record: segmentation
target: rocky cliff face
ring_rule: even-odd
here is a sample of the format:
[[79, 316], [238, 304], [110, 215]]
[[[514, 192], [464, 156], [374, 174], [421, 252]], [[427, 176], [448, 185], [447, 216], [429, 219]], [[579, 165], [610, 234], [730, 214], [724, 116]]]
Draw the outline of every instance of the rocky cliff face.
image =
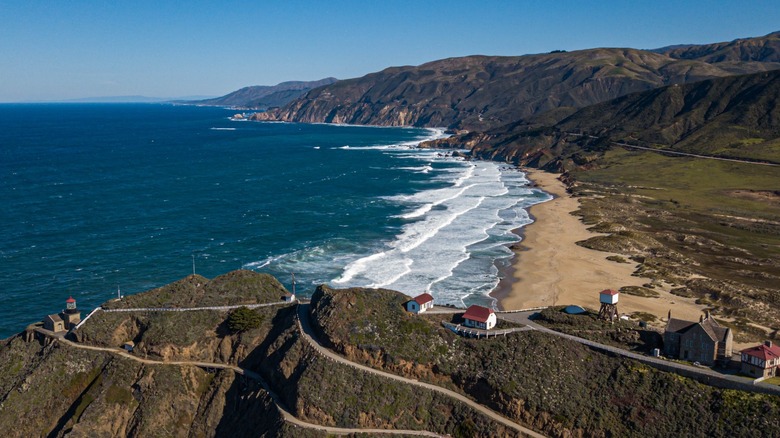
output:
[[280, 109], [252, 116], [256, 120], [366, 124], [393, 126], [431, 126], [484, 130], [547, 113], [564, 116], [576, 109], [631, 93], [668, 85], [780, 68], [780, 64], [773, 55], [755, 57], [746, 55], [741, 59], [685, 55], [677, 52], [661, 53], [631, 49], [593, 49], [566, 53], [556, 53], [510, 57], [473, 56], [440, 60], [418, 66], [394, 67], [359, 78], [341, 81], [311, 91]]
[[258, 385], [240, 381], [233, 371], [225, 370], [209, 373], [201, 368], [186, 366], [147, 365], [103, 352], [93, 352], [53, 344], [45, 346], [35, 341], [26, 343], [21, 337], [12, 337], [0, 346], [0, 359], [4, 365], [0, 371], [0, 427], [7, 436], [21, 437], [40, 436], [58, 437], [63, 436], [85, 437], [102, 436], [165, 436], [174, 437], [197, 436], [276, 436], [285, 426], [271, 400]]

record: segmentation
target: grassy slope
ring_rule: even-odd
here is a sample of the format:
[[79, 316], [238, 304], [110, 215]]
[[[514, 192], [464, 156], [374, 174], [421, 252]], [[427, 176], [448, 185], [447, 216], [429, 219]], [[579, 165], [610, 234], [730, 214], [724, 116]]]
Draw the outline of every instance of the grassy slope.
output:
[[[780, 178], [780, 169], [772, 167], [698, 159], [670, 157], [648, 152], [632, 152], [616, 148], [606, 153], [597, 169], [571, 172], [571, 177], [577, 182], [573, 192], [584, 195], [580, 212], [586, 222], [605, 232], [616, 224], [633, 231], [615, 233], [609, 237], [592, 239], [583, 244], [588, 247], [625, 252], [627, 248], [642, 246], [636, 242], [651, 242], [643, 251], [634, 252], [643, 263], [640, 272], [682, 286], [678, 293], [696, 296], [720, 315], [737, 317], [743, 320], [742, 329], [748, 329], [744, 323], [749, 320], [777, 330], [780, 326], [780, 318], [774, 310], [780, 303], [780, 215], [780, 197], [776, 192]], [[742, 333], [741, 338], [757, 340], [765, 336], [759, 333]], [[696, 279], [692, 276], [703, 276], [708, 279]]]
[[[397, 304], [406, 298], [388, 291], [351, 289], [343, 291], [321, 288], [313, 298], [313, 313], [321, 332], [337, 349], [366, 364], [445, 385], [451, 384], [483, 403], [556, 436], [576, 435], [593, 436], [742, 436], [758, 430], [771, 434], [780, 432], [780, 424], [776, 418], [780, 411], [780, 402], [777, 398], [716, 389], [627, 360], [598, 353], [576, 343], [535, 332], [524, 332], [510, 336], [487, 340], [464, 339], [439, 329], [435, 319], [419, 318], [418, 324], [427, 326], [414, 333], [403, 334], [403, 322], [394, 330], [384, 326], [384, 321], [403, 321], [409, 317]], [[433, 354], [429, 346], [448, 346], [444, 349], [434, 348]], [[398, 364], [415, 364], [414, 368]]]

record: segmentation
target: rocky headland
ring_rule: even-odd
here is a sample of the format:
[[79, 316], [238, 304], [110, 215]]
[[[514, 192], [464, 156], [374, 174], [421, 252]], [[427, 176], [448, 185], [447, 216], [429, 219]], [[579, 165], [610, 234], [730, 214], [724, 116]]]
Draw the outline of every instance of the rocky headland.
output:
[[[410, 297], [390, 290], [317, 288], [310, 304], [281, 302], [275, 292], [284, 291], [272, 277], [239, 270], [210, 280], [194, 275], [167, 286], [112, 302], [64, 340], [36, 331], [11, 337], [0, 344], [0, 425], [10, 436], [324, 436], [330, 433], [374, 434], [477, 436], [521, 436], [509, 423], [555, 437], [614, 436], [743, 436], [758, 431], [780, 434], [780, 399], [773, 396], [712, 387], [620, 357], [613, 356], [557, 336], [531, 330], [488, 339], [463, 338], [444, 328], [440, 322], [458, 319], [457, 310], [423, 316], [406, 313], [403, 305]], [[223, 304], [239, 296], [258, 312], [258, 324], [237, 332], [229, 329], [232, 312], [182, 307], [181, 295], [189, 295], [187, 306]], [[615, 326], [594, 321], [588, 331], [615, 332]], [[137, 340], [133, 352], [122, 352], [119, 347], [130, 338]], [[158, 311], [130, 310], [141, 303], [157, 306]], [[396, 379], [383, 378], [382, 372], [390, 372]], [[314, 331], [308, 334], [301, 326], [302, 322]], [[503, 418], [499, 423], [485, 411]]]

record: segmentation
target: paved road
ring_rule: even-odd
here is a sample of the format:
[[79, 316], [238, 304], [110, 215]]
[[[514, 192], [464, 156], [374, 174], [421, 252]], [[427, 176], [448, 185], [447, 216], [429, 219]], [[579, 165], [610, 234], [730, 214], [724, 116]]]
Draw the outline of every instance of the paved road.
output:
[[434, 391], [455, 399], [467, 405], [495, 421], [529, 436], [537, 438], [543, 438], [544, 436], [515, 422], [456, 392], [442, 387], [412, 379], [405, 378], [400, 376], [382, 371], [350, 361], [321, 345], [312, 329], [309, 316], [309, 304], [298, 304], [298, 326], [304, 337], [320, 354], [327, 358], [365, 372], [380, 376], [396, 381]]
[[713, 156], [694, 154], [654, 148], [637, 146], [624, 143], [613, 142], [614, 145], [630, 148], [655, 152], [663, 154], [668, 154], [698, 158], [741, 163], [746, 164], [770, 166], [780, 166], [780, 164], [744, 160], [727, 158]]
[[[663, 369], [669, 368], [702, 377], [741, 384], [751, 384], [751, 380], [736, 376], [723, 374], [706, 367], [698, 367], [681, 363], [653, 357], [633, 352], [620, 348], [592, 341], [553, 330], [538, 324], [528, 318], [537, 311], [528, 311], [530, 312], [508, 313], [499, 314], [500, 318], [513, 322], [524, 324], [536, 330], [571, 340], [599, 350], [608, 352], [637, 360], [652, 366]], [[758, 392], [769, 393], [780, 395], [780, 387], [773, 385], [753, 384], [753, 389]]]
[[[664, 154], [668, 154], [691, 157], [716, 160], [742, 163], [747, 164], [771, 166], [780, 166], [780, 164], [765, 162], [761, 162], [744, 160], [727, 158], [705, 155], [694, 154], [674, 151], [655, 148], [638, 146], [619, 142], [612, 142], [613, 145], [630, 148], [655, 152]], [[590, 138], [595, 139], [602, 138], [600, 137], [591, 135], [568, 132], [563, 132], [563, 134]]]
[[318, 430], [331, 434], [341, 435], [356, 434], [386, 434], [435, 437], [443, 436], [434, 432], [415, 430], [381, 429], [359, 428], [339, 428], [309, 423], [299, 419], [286, 409], [277, 394], [271, 389], [260, 375], [250, 370], [229, 364], [194, 361], [159, 361], [141, 358], [121, 349], [86, 345], [75, 343], [60, 336], [51, 336], [50, 332], [42, 330], [35, 330], [44, 335], [52, 337], [57, 341], [69, 346], [81, 349], [108, 352], [138, 362], [151, 365], [195, 366], [201, 368], [228, 369], [259, 382], [272, 399], [285, 421], [300, 427]]

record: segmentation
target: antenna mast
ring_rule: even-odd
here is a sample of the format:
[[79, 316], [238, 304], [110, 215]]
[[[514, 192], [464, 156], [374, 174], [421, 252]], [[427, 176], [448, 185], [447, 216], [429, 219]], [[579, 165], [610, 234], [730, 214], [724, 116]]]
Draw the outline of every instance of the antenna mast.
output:
[[296, 286], [295, 273], [292, 273], [292, 294], [295, 295], [296, 295]]
[[192, 270], [193, 276], [196, 275], [195, 272], [195, 258], [193, 253], [192, 256]]

